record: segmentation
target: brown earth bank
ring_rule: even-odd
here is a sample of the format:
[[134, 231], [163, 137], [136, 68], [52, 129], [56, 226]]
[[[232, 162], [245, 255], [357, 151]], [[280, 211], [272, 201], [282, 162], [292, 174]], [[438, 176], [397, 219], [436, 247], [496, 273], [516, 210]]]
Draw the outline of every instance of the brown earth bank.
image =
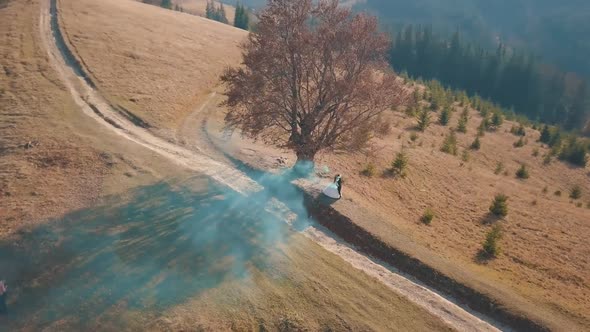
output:
[[[142, 262], [141, 257], [154, 260], [173, 249], [168, 241], [170, 224], [161, 222], [172, 216], [190, 217], [191, 209], [183, 206], [173, 211], [164, 211], [162, 220], [144, 220], [146, 207], [157, 206], [168, 199], [167, 192], [142, 199], [144, 191], [157, 186], [190, 188], [189, 199], [208, 192], [208, 181], [191, 181], [183, 177], [184, 171], [155, 153], [126, 141], [82, 112], [50, 63], [39, 31], [40, 1], [13, 0], [0, 7], [0, 64], [3, 69], [0, 73], [0, 124], [2, 128], [0, 225], [2, 232], [0, 242], [1, 278], [7, 278], [10, 289], [8, 300], [10, 312], [1, 323], [19, 330], [140, 330], [295, 330], [415, 330], [419, 331], [450, 330], [440, 320], [390, 290], [374, 279], [351, 268], [349, 264], [298, 234], [293, 234], [274, 251], [261, 253], [269, 263], [264, 269], [249, 265], [249, 281], [229, 278], [218, 286], [196, 294], [189, 293], [187, 299], [161, 310], [132, 309], [127, 298], [155, 290], [166, 277], [168, 271], [178, 269], [192, 276], [203, 271], [190, 271], [191, 263], [181, 261], [191, 255], [183, 251], [142, 286], [135, 284], [119, 294], [113, 293], [128, 276], [150, 267], [139, 263], [132, 272], [123, 264], [104, 269], [97, 253], [123, 255], [126, 263]], [[162, 13], [131, 2], [130, 7], [117, 7], [119, 1], [103, 2], [103, 21], [95, 21], [96, 25], [106, 24], [112, 16], [140, 14], [145, 10], [154, 14], [132, 23], [150, 25]], [[166, 121], [159, 122], [159, 113], [171, 123], [178, 121], [193, 108], [192, 102], [187, 102], [187, 108], [153, 110], [153, 119], [138, 108], [133, 111], [146, 117], [146, 123], [155, 130], [175, 128]], [[59, 302], [58, 306], [51, 305], [46, 295], [58, 285], [65, 287], [65, 296], [74, 297], [72, 302]], [[186, 89], [186, 100], [200, 101], [204, 87], [197, 84], [194, 90]], [[145, 68], [147, 80], [137, 80], [139, 89], [152, 84], [153, 72]], [[172, 102], [171, 89], [162, 89], [163, 95], [155, 94], [154, 99]], [[78, 13], [92, 3], [71, 0], [59, 4], [80, 5]], [[201, 35], [216, 30], [218, 25], [204, 25]], [[126, 241], [110, 242], [121, 234], [132, 236]], [[122, 207], [131, 218], [117, 218]], [[193, 75], [188, 70], [176, 70], [178, 76]], [[140, 299], [149, 308], [154, 298]], [[162, 56], [164, 64], [177, 58]], [[219, 75], [220, 67], [205, 82]], [[173, 26], [177, 15], [165, 22]], [[221, 261], [214, 271], [229, 263]], [[114, 105], [120, 99], [109, 95]], [[103, 91], [101, 80], [94, 84]], [[169, 131], [161, 130], [161, 135], [168, 137]], [[186, 241], [184, 236], [175, 240]]]

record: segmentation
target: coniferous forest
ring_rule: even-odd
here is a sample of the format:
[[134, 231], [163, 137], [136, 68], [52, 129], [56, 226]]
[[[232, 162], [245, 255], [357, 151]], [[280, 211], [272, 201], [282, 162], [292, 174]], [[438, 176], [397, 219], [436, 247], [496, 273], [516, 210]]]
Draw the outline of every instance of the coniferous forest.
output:
[[569, 130], [578, 130], [583, 128], [590, 116], [590, 92], [585, 81], [539, 63], [531, 56], [506, 47], [500, 44], [496, 50], [488, 50], [476, 44], [463, 41], [458, 31], [450, 38], [444, 38], [434, 33], [431, 26], [418, 26], [408, 25], [395, 34], [391, 54], [391, 65], [399, 72], [406, 71], [410, 77], [428, 79], [437, 79], [443, 84], [454, 88], [464, 90], [471, 95], [477, 95], [498, 103], [505, 108], [526, 116], [530, 119], [560, 126]]

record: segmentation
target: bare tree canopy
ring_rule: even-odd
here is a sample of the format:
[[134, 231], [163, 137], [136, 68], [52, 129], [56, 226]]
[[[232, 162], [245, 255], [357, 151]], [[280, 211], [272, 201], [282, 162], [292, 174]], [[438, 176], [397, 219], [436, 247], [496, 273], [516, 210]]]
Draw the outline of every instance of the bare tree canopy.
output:
[[227, 105], [229, 109], [225, 119], [228, 126], [241, 130], [244, 135], [263, 139], [274, 144], [291, 148], [296, 152], [298, 160], [313, 160], [318, 151], [336, 147], [348, 147], [355, 137], [375, 123], [382, 112], [401, 103], [406, 95], [401, 82], [397, 79], [385, 61], [390, 39], [378, 30], [377, 19], [365, 14], [352, 15], [350, 9], [338, 7], [338, 0], [269, 0], [267, 8], [260, 14], [256, 32], [251, 33], [248, 40], [243, 46], [243, 63], [241, 67], [227, 69], [221, 80], [227, 84]]

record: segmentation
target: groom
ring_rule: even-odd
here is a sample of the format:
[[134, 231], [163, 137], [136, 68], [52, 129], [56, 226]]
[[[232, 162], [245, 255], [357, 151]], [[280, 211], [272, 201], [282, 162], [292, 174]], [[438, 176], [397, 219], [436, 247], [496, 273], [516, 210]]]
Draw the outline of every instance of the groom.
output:
[[338, 192], [340, 198], [342, 197], [341, 193], [342, 187], [342, 178], [340, 174], [337, 174], [334, 179], [334, 183], [335, 182], [337, 186]]

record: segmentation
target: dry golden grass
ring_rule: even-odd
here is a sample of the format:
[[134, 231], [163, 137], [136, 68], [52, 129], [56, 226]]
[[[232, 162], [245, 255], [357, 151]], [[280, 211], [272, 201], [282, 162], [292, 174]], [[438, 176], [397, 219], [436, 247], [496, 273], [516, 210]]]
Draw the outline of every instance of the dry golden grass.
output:
[[[536, 142], [540, 134], [527, 129], [528, 144], [522, 148], [514, 148], [513, 144], [518, 138], [508, 132], [512, 123], [507, 123], [496, 133], [487, 133], [481, 140], [481, 151], [471, 151], [468, 163], [461, 160], [461, 152], [469, 147], [475, 136], [481, 118], [472, 111], [468, 134], [457, 134], [460, 148], [457, 158], [439, 151], [448, 128], [434, 124], [413, 143], [409, 138], [414, 121], [399, 114], [389, 114], [394, 127], [390, 136], [373, 141], [374, 153], [368, 155], [324, 155], [319, 161], [337, 172], [346, 174], [346, 196], [380, 214], [393, 226], [423, 245], [476, 273], [481, 275], [561, 314], [588, 326], [590, 314], [590, 250], [585, 241], [590, 235], [590, 209], [577, 207], [568, 197], [569, 190], [576, 184], [585, 189], [581, 202], [590, 202], [590, 184], [589, 169], [576, 168], [555, 160], [548, 166], [543, 165], [542, 156], [550, 151]], [[403, 145], [409, 158], [408, 175], [404, 180], [385, 177], [367, 178], [358, 173], [368, 161], [374, 162], [381, 172], [387, 169]], [[501, 244], [503, 253], [500, 257], [485, 264], [478, 263], [476, 257], [491, 223], [501, 223], [505, 232]], [[509, 214], [505, 221], [495, 221], [488, 219], [488, 208], [497, 193], [505, 193], [508, 197]], [[436, 218], [428, 228], [418, 220], [428, 206], [436, 212]], [[518, 180], [514, 174], [522, 162], [529, 167], [530, 179]], [[498, 162], [502, 162], [508, 175], [494, 173]], [[535, 147], [541, 152], [537, 158], [532, 155]], [[553, 196], [557, 189], [564, 193], [562, 197]], [[451, 124], [455, 125], [459, 115], [455, 113]], [[549, 193], [542, 193], [546, 186]]]
[[169, 138], [173, 138], [168, 129], [177, 127], [180, 121], [200, 103], [204, 95], [217, 84], [220, 73], [227, 65], [237, 63], [240, 58], [239, 44], [248, 35], [245, 31], [223, 24], [202, 18], [132, 1], [107, 0], [98, 2], [89, 0], [72, 1], [60, 0], [62, 27], [69, 41], [97, 84], [99, 90], [113, 102], [122, 106], [160, 130], [160, 134]]
[[166, 312], [151, 329], [155, 331], [164, 330], [185, 330], [198, 325], [208, 330], [260, 330], [261, 326], [270, 331], [287, 331], [286, 326], [291, 324], [292, 330], [305, 329], [312, 331], [327, 329], [338, 331], [350, 330], [355, 331], [390, 331], [394, 330], [419, 331], [450, 330], [431, 318], [429, 314], [417, 308], [398, 295], [394, 294], [383, 285], [361, 273], [351, 273], [349, 266], [338, 257], [298, 235], [290, 239], [289, 243], [282, 247], [277, 248], [277, 254], [271, 255], [272, 269], [263, 271], [253, 269], [251, 278], [245, 282], [240, 280], [227, 282], [195, 299]]
[[[29, 2], [9, 1], [0, 5], [0, 139], [0, 238], [13, 234], [22, 230], [61, 216], [68, 211], [87, 207], [94, 204], [104, 195], [123, 192], [129, 188], [148, 182], [165, 175], [178, 174], [179, 170], [152, 153], [121, 140], [95, 123], [81, 112], [66, 90], [57, 73], [50, 64], [39, 33], [39, 0]], [[150, 159], [149, 165], [139, 161]]]
[[[537, 142], [540, 133], [527, 128], [528, 145], [517, 149], [513, 145], [519, 138], [508, 132], [514, 123], [507, 122], [497, 132], [484, 134], [479, 152], [469, 150], [482, 117], [472, 110], [467, 134], [457, 133], [459, 153], [453, 156], [440, 151], [444, 137], [457, 122], [461, 108], [457, 109], [449, 126], [443, 127], [434, 123], [413, 142], [410, 138], [417, 121], [400, 113], [390, 112], [383, 118], [391, 124], [391, 132], [385, 137], [373, 139], [369, 148], [361, 153], [323, 153], [317, 160], [320, 169], [329, 168], [332, 174], [344, 174], [344, 199], [336, 204], [346, 210], [348, 205], [360, 206], [381, 216], [382, 225], [360, 218], [356, 222], [395, 247], [402, 245], [395, 233], [402, 233], [427, 250], [414, 253], [430, 260], [433, 264], [474, 287], [494, 296], [511, 294], [530, 302], [522, 307], [556, 327], [570, 321], [573, 329], [584, 329], [590, 326], [590, 260], [590, 250], [585, 241], [590, 235], [590, 209], [586, 207], [590, 199], [590, 168], [573, 167], [554, 158], [549, 165], [543, 165], [543, 157], [550, 150]], [[236, 137], [226, 146], [227, 151], [251, 164], [263, 167], [277, 167], [276, 158], [283, 156], [295, 161], [293, 154]], [[483, 261], [477, 258], [486, 234], [496, 222], [503, 226], [502, 253], [496, 260]], [[494, 196], [501, 192], [508, 196], [509, 214], [503, 221], [490, 218], [488, 211]], [[409, 163], [406, 178], [392, 178], [387, 172], [396, 156], [402, 149], [408, 154]], [[221, 131], [223, 118], [221, 110], [213, 118], [209, 127], [212, 132]], [[419, 220], [428, 207], [437, 215], [429, 227]], [[522, 162], [529, 168], [530, 179], [518, 180], [515, 175]], [[580, 185], [584, 194], [580, 200], [572, 201], [568, 196], [574, 185]], [[376, 165], [377, 173], [374, 177], [362, 176], [361, 171], [370, 163]], [[499, 161], [505, 166], [500, 174], [494, 174]], [[469, 151], [469, 161], [462, 161], [463, 150]], [[401, 248], [414, 254], [412, 244]], [[556, 190], [563, 192], [561, 198], [554, 195]], [[539, 151], [538, 156], [532, 156], [535, 149]], [[477, 277], [469, 281], [469, 275]]]
[[[2, 126], [0, 225], [3, 249], [26, 252], [31, 248], [11, 245], [13, 239], [23, 240], [36, 234], [64, 233], [61, 240], [69, 239], [76, 243], [76, 233], [52, 224], [40, 227], [45, 232], [16, 232], [50, 217], [59, 217], [69, 211], [87, 207], [106, 194], [121, 193], [132, 195], [127, 189], [181, 172], [154, 154], [122, 140], [83, 114], [71, 99], [57, 74], [49, 64], [39, 34], [39, 0], [28, 1], [13, 1], [0, 10], [0, 66], [0, 122]], [[329, 327], [339, 330], [449, 330], [443, 323], [362, 273], [352, 270], [348, 264], [295, 233], [272, 257], [273, 264], [263, 271], [251, 268], [252, 280], [248, 283], [229, 280], [186, 302], [169, 308], [163, 313], [140, 310], [124, 310], [121, 302], [99, 310], [105, 310], [88, 320], [82, 320], [79, 315], [103, 300], [102, 290], [80, 302], [62, 303], [61, 308], [70, 308], [64, 316], [56, 316], [51, 326], [43, 317], [27, 310], [14, 310], [24, 317], [9, 316], [6, 322], [23, 329], [74, 329], [80, 325], [97, 329], [195, 330], [198, 326], [214, 330], [275, 329], [288, 323], [304, 328], [317, 329]], [[61, 0], [65, 21], [80, 23], [76, 28], [66, 27], [72, 39], [85, 39], [89, 59], [79, 54], [103, 91], [115, 102], [128, 103], [130, 95], [147, 95], [148, 100], [137, 99], [129, 108], [161, 128], [172, 128], [215, 82], [222, 65], [237, 56], [235, 45], [245, 33], [211, 22], [197, 20], [193, 17], [131, 2]], [[19, 280], [10, 284], [9, 304], [19, 308], [18, 294], [40, 294], [64, 280], [82, 280], [81, 289], [100, 281], [100, 275], [111, 273], [102, 269], [93, 273], [93, 279], [77, 272], [65, 277], [61, 272], [79, 269], [97, 257], [94, 250], [76, 252], [72, 247], [60, 252], [60, 243], [47, 242], [35, 243], [44, 249], [32, 256], [51, 267], [40, 271], [42, 277], [35, 276], [33, 265], [26, 276], [10, 264], [25, 264], [25, 261], [3, 263], [10, 280]], [[137, 32], [150, 24], [154, 30], [167, 31], [167, 35], [152, 39]], [[116, 52], [119, 46], [126, 50], [136, 50], [140, 55], [134, 62]], [[181, 45], [175, 43], [188, 37], [185, 27], [200, 27], [194, 34], [196, 39]], [[136, 234], [140, 243], [149, 244], [159, 240]], [[39, 311], [56, 309], [37, 302]], [[80, 226], [78, 218], [69, 218], [73, 228]], [[125, 73], [137, 73], [127, 82], [123, 77]], [[82, 259], [63, 260], [66, 253]], [[122, 230], [114, 227], [106, 238]], [[113, 224], [105, 223], [104, 229], [118, 225], [115, 219]], [[90, 64], [94, 61], [100, 64], [95, 71]], [[23, 148], [28, 141], [34, 142], [31, 148]], [[125, 30], [136, 33], [125, 38]], [[90, 32], [82, 29], [84, 19]], [[101, 249], [111, 251], [117, 248], [106, 247]], [[166, 47], [167, 43], [182, 47]], [[111, 38], [120, 44], [105, 41]], [[147, 111], [139, 105], [149, 105]], [[106, 65], [110, 61], [115, 70]]]
[[[481, 276], [488, 282], [510, 290], [553, 312], [558, 316], [588, 324], [586, 318], [590, 313], [589, 250], [584, 241], [590, 234], [590, 210], [576, 207], [567, 197], [568, 190], [577, 183], [584, 188], [583, 205], [590, 200], [590, 181], [587, 170], [577, 169], [556, 161], [547, 166], [542, 165], [542, 155], [549, 151], [535, 142], [539, 133], [528, 132], [528, 145], [517, 150], [512, 146], [518, 138], [506, 132], [512, 124], [506, 124], [496, 133], [488, 133], [482, 140], [482, 150], [471, 153], [469, 162], [440, 152], [443, 136], [449, 130], [434, 124], [412, 144], [409, 137], [414, 121], [398, 114], [388, 114], [394, 128], [388, 137], [373, 140], [374, 151], [371, 155], [327, 154], [321, 156], [320, 163], [346, 176], [345, 196], [383, 216], [388, 223], [419, 243], [465, 269]], [[244, 32], [225, 25], [129, 1], [106, 0], [99, 3], [88, 0], [74, 1], [61, 0], [65, 31], [102, 91], [113, 101], [125, 107], [159, 129], [161, 135], [173, 137], [174, 130], [214, 85], [223, 67], [239, 61], [238, 43], [246, 37]], [[475, 258], [488, 229], [486, 214], [495, 193], [506, 193], [509, 197], [509, 215], [506, 221], [499, 221], [504, 225], [503, 254], [497, 259], [481, 265]], [[406, 148], [410, 161], [406, 179], [382, 177], [368, 178], [358, 175], [368, 161], [373, 162], [381, 172], [387, 168], [403, 144]], [[468, 134], [458, 134], [460, 153], [472, 143], [480, 117], [473, 112]], [[428, 206], [437, 214], [431, 226], [423, 226], [418, 220]], [[530, 167], [531, 178], [524, 181], [515, 178], [514, 173], [521, 162]], [[509, 175], [494, 174], [497, 162], [503, 163]], [[533, 147], [540, 149], [540, 156], [532, 157]], [[551, 195], [557, 189], [564, 193], [561, 198]], [[455, 124], [459, 115], [455, 113], [451, 125]], [[541, 192], [547, 186], [548, 194]]]

